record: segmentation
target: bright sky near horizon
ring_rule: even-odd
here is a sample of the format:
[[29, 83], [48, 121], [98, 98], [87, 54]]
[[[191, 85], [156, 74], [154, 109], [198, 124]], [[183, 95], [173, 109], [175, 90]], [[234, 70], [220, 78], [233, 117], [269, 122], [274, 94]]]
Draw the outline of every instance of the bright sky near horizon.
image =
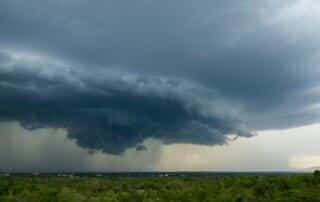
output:
[[156, 171], [311, 171], [315, 168], [320, 168], [320, 155], [319, 144], [320, 138], [319, 134], [320, 130], [320, 125], [318, 124], [298, 128], [276, 131], [260, 131], [257, 136], [250, 138], [239, 138], [225, 145], [217, 146], [204, 146], [185, 144], [162, 145], [159, 141], [149, 139], [145, 141], [146, 150], [138, 151], [134, 149], [130, 149], [121, 155], [112, 155], [97, 151], [93, 153], [80, 147], [73, 141], [67, 138], [65, 130], [59, 129], [40, 129], [32, 132], [24, 130], [16, 123], [2, 123], [0, 125], [4, 133], [0, 137], [0, 153], [1, 171], [12, 172], [21, 172], [25, 171], [34, 172], [82, 171], [94, 171], [98, 172], [119, 171], [143, 171], [147, 170]]

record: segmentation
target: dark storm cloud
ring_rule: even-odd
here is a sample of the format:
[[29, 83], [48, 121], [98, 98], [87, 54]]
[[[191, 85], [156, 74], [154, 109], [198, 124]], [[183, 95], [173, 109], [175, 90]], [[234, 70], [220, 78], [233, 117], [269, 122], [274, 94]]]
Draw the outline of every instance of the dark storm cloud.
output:
[[[68, 128], [70, 138], [76, 139], [79, 145], [94, 149], [100, 149], [110, 153], [120, 153], [127, 148], [136, 146], [148, 137], [158, 138], [167, 143], [224, 144], [228, 134], [236, 134], [240, 136], [251, 136], [251, 130], [270, 129], [294, 127], [319, 121], [319, 89], [319, 69], [316, 65], [319, 52], [318, 30], [315, 25], [310, 26], [312, 18], [299, 14], [299, 6], [306, 5], [290, 1], [257, 1], [248, 0], [239, 2], [229, 1], [164, 1], [141, 0], [137, 1], [47, 1], [33, 0], [29, 1], [5, 0], [0, 2], [1, 47], [0, 62], [0, 85], [1, 99], [0, 120], [18, 120], [25, 128], [50, 127]], [[292, 18], [295, 14], [289, 12], [298, 12], [299, 19]]]
[[[68, 136], [77, 140], [78, 144], [86, 148], [99, 149], [109, 153], [121, 153], [127, 148], [135, 146], [147, 138], [156, 138], [168, 143], [223, 144], [226, 140], [228, 134], [237, 134], [243, 136], [251, 136], [250, 130], [228, 110], [219, 105], [212, 107], [210, 102], [221, 102], [214, 92], [207, 91], [199, 86], [182, 80], [154, 77], [143, 77], [130, 74], [107, 72], [99, 72], [104, 76], [85, 74], [77, 70], [62, 71], [60, 64], [47, 63], [41, 64], [52, 69], [42, 70], [42, 66], [38, 67], [40, 60], [25, 59], [21, 60], [13, 57], [6, 63], [1, 63], [2, 67], [0, 72], [1, 108], [0, 119], [7, 121], [18, 120], [26, 129], [33, 129], [45, 127], [64, 128], [68, 129]], [[210, 101], [202, 95], [211, 96]]]

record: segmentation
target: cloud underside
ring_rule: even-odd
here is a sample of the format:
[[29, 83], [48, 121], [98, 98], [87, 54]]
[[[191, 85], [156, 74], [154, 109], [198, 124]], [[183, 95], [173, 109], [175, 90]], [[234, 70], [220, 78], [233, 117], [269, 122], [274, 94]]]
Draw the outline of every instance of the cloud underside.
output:
[[[90, 75], [74, 71], [70, 66], [68, 71], [57, 70], [65, 67], [54, 64], [46, 63], [45, 66], [51, 66], [50, 70], [42, 71], [40, 66], [36, 68], [37, 62], [25, 59], [21, 61], [6, 53], [7, 62], [2, 64], [1, 79], [0, 86], [2, 107], [0, 109], [0, 117], [2, 121], [18, 121], [27, 129], [35, 129], [45, 127], [63, 128], [67, 129], [69, 137], [76, 139], [79, 145], [87, 148], [116, 154], [121, 153], [128, 148], [137, 146], [138, 150], [144, 148], [138, 144], [149, 138], [161, 139], [164, 143], [188, 143], [212, 145], [225, 143], [228, 134], [233, 134], [244, 136], [252, 136], [251, 132], [242, 121], [238, 119], [222, 105], [214, 107], [212, 102], [221, 102], [215, 93], [202, 88], [194, 84], [181, 80], [153, 77], [143, 77], [121, 72], [116, 75], [112, 72], [101, 72], [102, 76]], [[212, 98], [203, 97], [203, 94]]]
[[101, 150], [107, 153], [120, 154], [128, 148], [134, 147], [138, 150], [146, 149], [141, 143], [148, 138], [158, 139], [167, 144], [182, 143], [213, 145], [226, 143], [231, 135], [249, 137], [253, 135], [255, 130], [274, 129], [295, 127], [318, 122], [320, 117], [319, 92], [319, 47], [318, 30], [313, 21], [320, 9], [319, 3], [311, 0], [294, 2], [284, 1], [280, 3], [265, 1], [258, 3], [248, 0], [240, 4], [227, 1], [188, 1], [183, 4], [173, 1], [149, 1], [129, 2], [109, 1], [96, 4], [85, 1], [51, 2], [32, 0], [27, 3], [14, 0], [0, 2], [1, 47], [0, 52], [0, 121], [19, 121], [23, 127], [31, 130], [38, 128], [65, 128], [68, 132], [68, 137], [74, 139], [80, 146], [94, 150]]

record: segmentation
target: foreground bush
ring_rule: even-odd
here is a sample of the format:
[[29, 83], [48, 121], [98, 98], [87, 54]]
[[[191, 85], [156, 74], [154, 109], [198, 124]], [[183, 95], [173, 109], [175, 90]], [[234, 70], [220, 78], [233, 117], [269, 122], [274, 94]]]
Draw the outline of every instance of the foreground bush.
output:
[[297, 176], [283, 176], [273, 177], [269, 176], [215, 177], [105, 177], [95, 178], [91, 177], [73, 178], [45, 176], [37, 177], [0, 177], [0, 202], [123, 202], [173, 202], [177, 201], [182, 202], [268, 202], [276, 201], [283, 202], [320, 202], [320, 176], [316, 171], [313, 175]]

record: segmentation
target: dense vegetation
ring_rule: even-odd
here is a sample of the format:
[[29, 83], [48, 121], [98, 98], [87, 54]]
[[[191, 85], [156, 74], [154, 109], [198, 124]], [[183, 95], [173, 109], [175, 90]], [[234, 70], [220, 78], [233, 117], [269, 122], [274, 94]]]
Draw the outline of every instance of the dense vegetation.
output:
[[0, 202], [80, 202], [84, 201], [89, 202], [116, 202], [120, 201], [139, 202], [151, 202], [155, 201], [164, 202], [176, 201], [187, 202], [193, 201], [198, 202], [204, 201], [209, 202], [268, 202], [274, 201], [285, 202], [296, 202], [300, 201], [307, 202], [320, 202], [320, 173], [314, 173], [313, 175], [295, 176], [249, 176], [227, 177], [83, 177], [79, 178], [44, 176], [30, 176], [0, 177]]

